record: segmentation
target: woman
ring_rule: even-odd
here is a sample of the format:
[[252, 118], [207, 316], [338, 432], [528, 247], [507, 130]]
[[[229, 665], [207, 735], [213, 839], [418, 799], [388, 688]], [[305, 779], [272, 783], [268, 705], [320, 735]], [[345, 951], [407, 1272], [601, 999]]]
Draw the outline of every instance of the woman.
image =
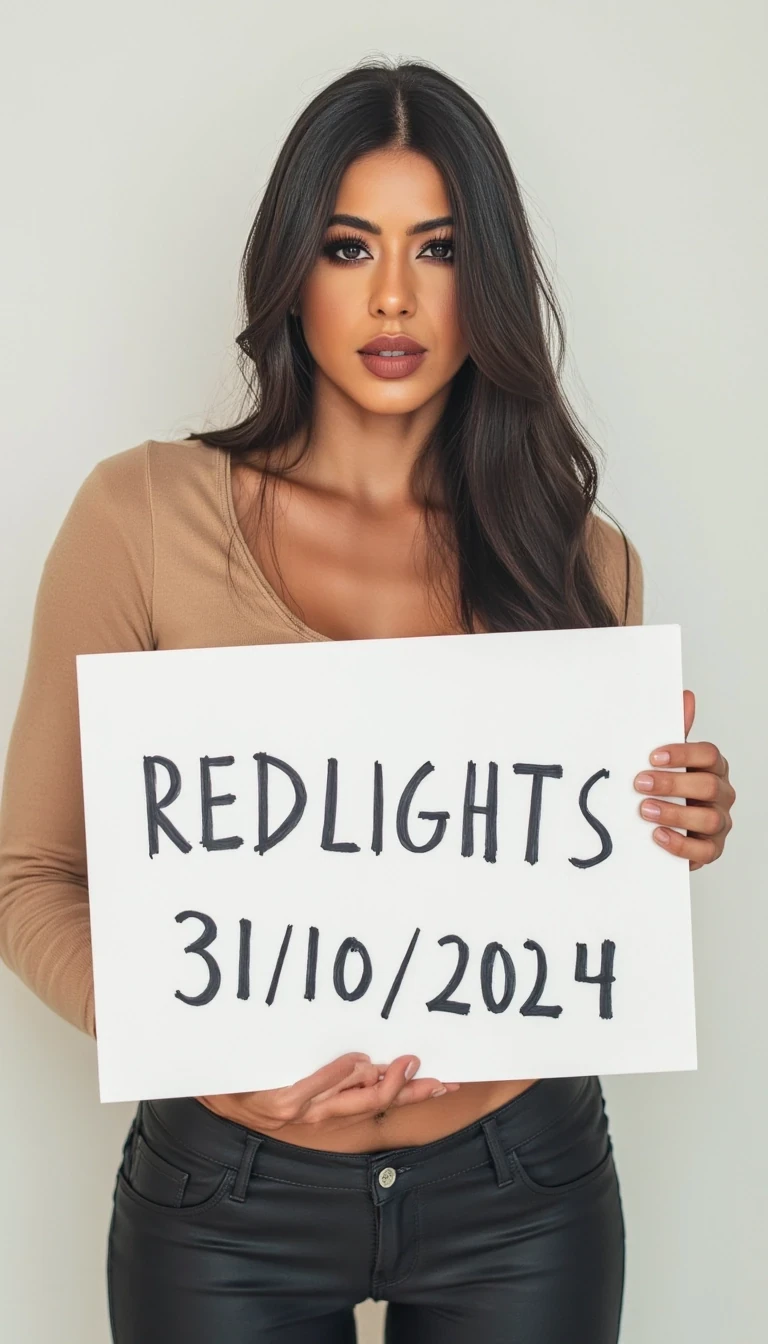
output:
[[[642, 621], [641, 565], [635, 547], [594, 512], [598, 479], [594, 459], [559, 387], [563, 327], [531, 236], [512, 170], [492, 124], [462, 88], [427, 64], [374, 62], [356, 67], [317, 96], [299, 118], [279, 156], [248, 241], [243, 272], [247, 325], [237, 341], [255, 368], [254, 403], [236, 427], [128, 449], [98, 463], [81, 487], [50, 552], [40, 584], [28, 669], [8, 756], [0, 839], [2, 956], [55, 1010], [95, 1036], [73, 655], [82, 652], [614, 625]], [[353, 1305], [370, 1296], [386, 1300], [389, 1343], [616, 1344], [624, 1277], [624, 1222], [602, 1090], [596, 1077], [463, 1084], [420, 1076], [415, 1055], [384, 1062], [350, 1054], [279, 1090], [139, 1103], [117, 1177], [108, 1259], [111, 1323], [116, 1344], [297, 1344], [354, 1340]], [[686, 768], [685, 774], [640, 768], [636, 789], [681, 800], [638, 804], [671, 860], [699, 868], [722, 852], [734, 796], [725, 760], [713, 744], [672, 743], [651, 752], [650, 764]], [[686, 738], [693, 720], [693, 695], [685, 693]], [[556, 361], [548, 348], [552, 321], [560, 338]]]

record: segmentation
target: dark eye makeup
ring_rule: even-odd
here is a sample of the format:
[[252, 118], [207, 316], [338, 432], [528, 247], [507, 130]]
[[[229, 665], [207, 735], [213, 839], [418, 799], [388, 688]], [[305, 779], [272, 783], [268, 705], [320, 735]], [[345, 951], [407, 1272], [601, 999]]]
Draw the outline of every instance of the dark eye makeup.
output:
[[[329, 239], [323, 246], [321, 254], [334, 264], [345, 266], [357, 264], [360, 258], [350, 258], [339, 257], [336, 253], [343, 248], [347, 249], [354, 248], [367, 250], [367, 245], [364, 238], [358, 234], [349, 233]], [[453, 252], [453, 240], [450, 236], [435, 236], [423, 245], [425, 250], [434, 247], [448, 248]], [[433, 260], [446, 264], [451, 264], [454, 259], [452, 255], [446, 256], [427, 257], [428, 260]]]

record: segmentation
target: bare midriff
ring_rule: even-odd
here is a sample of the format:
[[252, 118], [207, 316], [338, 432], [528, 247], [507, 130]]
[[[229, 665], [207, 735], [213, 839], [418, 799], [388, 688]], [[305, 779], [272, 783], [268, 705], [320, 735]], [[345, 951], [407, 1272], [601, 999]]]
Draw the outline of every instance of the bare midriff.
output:
[[[339, 1125], [339, 1122], [295, 1124], [285, 1125], [272, 1135], [281, 1141], [319, 1150], [351, 1153], [372, 1152], [427, 1144], [459, 1130], [495, 1110], [529, 1088], [537, 1079], [462, 1084], [458, 1091], [417, 1103], [392, 1108], [379, 1117], [367, 1117], [352, 1124]], [[209, 1109], [216, 1109], [206, 1101]]]

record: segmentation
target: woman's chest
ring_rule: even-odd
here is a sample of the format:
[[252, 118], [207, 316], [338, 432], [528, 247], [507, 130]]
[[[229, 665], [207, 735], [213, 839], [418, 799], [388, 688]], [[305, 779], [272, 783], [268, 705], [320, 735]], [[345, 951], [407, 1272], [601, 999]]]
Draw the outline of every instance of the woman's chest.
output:
[[450, 562], [442, 553], [419, 510], [410, 506], [381, 509], [352, 507], [348, 501], [307, 499], [300, 491], [281, 492], [271, 508], [269, 500], [259, 517], [245, 512], [240, 519], [241, 532], [250, 553], [269, 587], [305, 626], [334, 640], [457, 633], [460, 628], [456, 612], [456, 575]]

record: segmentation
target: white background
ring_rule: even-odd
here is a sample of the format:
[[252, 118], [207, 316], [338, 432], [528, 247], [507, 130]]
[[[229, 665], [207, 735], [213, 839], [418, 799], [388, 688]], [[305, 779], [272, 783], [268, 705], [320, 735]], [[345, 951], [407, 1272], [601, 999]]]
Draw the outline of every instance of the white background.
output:
[[[602, 494], [639, 548], [646, 571], [646, 621], [679, 622], [684, 629], [687, 681], [699, 700], [693, 738], [715, 740], [728, 756], [739, 797], [724, 859], [692, 875], [699, 1048], [699, 1072], [607, 1078], [604, 1083], [627, 1217], [627, 1278], [621, 1344], [762, 1344], [767, 1328], [763, 1275], [768, 1253], [764, 964], [768, 926], [762, 861], [766, 570], [765, 313], [768, 308], [765, 91], [766, 11], [761, 1], [572, 0], [367, 7], [136, 0], [130, 7], [99, 3], [6, 0], [3, 11], [4, 208], [0, 222], [1, 297], [3, 653], [1, 731], [6, 739], [21, 687], [34, 595], [45, 554], [78, 486], [97, 460], [149, 438], [175, 438], [235, 415], [231, 378], [238, 262], [270, 166], [300, 107], [324, 85], [366, 54], [428, 58], [465, 83], [491, 114], [508, 148], [566, 312], [571, 395], [608, 457]], [[2, 1095], [0, 1296], [6, 1333], [19, 1344], [105, 1344], [109, 1337], [103, 1264], [114, 1174], [132, 1108], [96, 1100], [95, 1043], [56, 1017], [0, 966]], [[362, 1344], [379, 1340], [380, 1307], [360, 1310]]]

